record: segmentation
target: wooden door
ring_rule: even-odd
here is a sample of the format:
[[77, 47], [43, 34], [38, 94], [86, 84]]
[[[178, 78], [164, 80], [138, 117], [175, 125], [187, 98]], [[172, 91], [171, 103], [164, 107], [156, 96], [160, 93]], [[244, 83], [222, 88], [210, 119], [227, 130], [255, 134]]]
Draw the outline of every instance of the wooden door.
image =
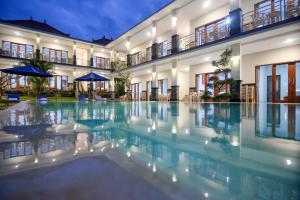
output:
[[289, 64], [288, 73], [288, 102], [291, 103], [296, 103], [296, 63], [291, 63]]

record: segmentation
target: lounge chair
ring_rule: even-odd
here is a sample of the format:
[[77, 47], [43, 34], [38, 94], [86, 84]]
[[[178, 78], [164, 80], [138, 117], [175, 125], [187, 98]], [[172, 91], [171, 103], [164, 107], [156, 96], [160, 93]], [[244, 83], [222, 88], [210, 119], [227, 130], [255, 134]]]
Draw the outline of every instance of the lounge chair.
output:
[[104, 101], [108, 100], [106, 98], [102, 98], [99, 94], [98, 96], [96, 92], [93, 92], [93, 97], [95, 101]]
[[43, 102], [42, 101], [44, 102], [49, 100], [48, 99], [46, 95], [37, 95], [36, 97], [37, 101]]
[[5, 101], [4, 99], [5, 107], [10, 103], [19, 103], [20, 101], [20, 95], [18, 94], [7, 94], [7, 98]]
[[87, 99], [86, 97], [82, 95], [78, 95], [77, 97], [78, 101], [82, 102], [87, 101], [88, 101], [88, 97]]

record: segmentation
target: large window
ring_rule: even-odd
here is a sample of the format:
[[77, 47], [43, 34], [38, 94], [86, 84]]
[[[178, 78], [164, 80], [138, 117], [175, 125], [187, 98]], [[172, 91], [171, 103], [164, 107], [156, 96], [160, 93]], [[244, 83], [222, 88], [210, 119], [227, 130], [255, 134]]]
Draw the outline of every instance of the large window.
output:
[[158, 80], [158, 95], [167, 95], [168, 91], [168, 79], [164, 79], [162, 80]]
[[12, 42], [6, 41], [2, 41], [2, 49], [3, 47], [2, 54], [4, 56], [8, 56], [17, 58], [32, 59], [33, 57], [33, 45], [25, 44], [14, 43]]
[[226, 18], [223, 18], [196, 28], [196, 38], [197, 44], [198, 46], [210, 42], [227, 37], [228, 35], [228, 23], [229, 21], [228, 17], [224, 17]]
[[54, 76], [50, 78], [49, 79], [49, 88], [51, 89], [60, 90], [58, 91], [63, 91], [67, 89], [68, 81], [68, 76], [64, 76], [56, 75], [58, 76]]
[[93, 59], [93, 65], [94, 67], [105, 68], [110, 68], [110, 58], [107, 58], [94, 56]]
[[43, 50], [43, 60], [51, 62], [59, 63], [63, 63], [65, 64], [67, 63], [68, 55], [67, 51], [51, 49], [47, 48], [44, 47]]

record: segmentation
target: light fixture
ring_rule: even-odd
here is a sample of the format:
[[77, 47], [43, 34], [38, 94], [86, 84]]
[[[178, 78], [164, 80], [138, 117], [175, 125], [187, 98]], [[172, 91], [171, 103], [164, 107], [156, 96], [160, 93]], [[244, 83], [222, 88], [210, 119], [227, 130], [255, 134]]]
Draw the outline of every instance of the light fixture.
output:
[[148, 126], [147, 132], [150, 133], [151, 132], [151, 128], [149, 127]]
[[204, 195], [207, 199], [208, 196], [208, 193], [204, 193]]
[[131, 156], [131, 154], [128, 150], [127, 153], [126, 153], [128, 158], [132, 157]]
[[147, 36], [150, 37], [151, 35], [151, 33], [149, 32], [147, 32]]
[[40, 37], [37, 37], [36, 40], [37, 43], [40, 43]]
[[20, 165], [15, 165], [16, 170], [19, 166]]
[[106, 149], [105, 148], [106, 147], [101, 148], [101, 152], [102, 152]]
[[185, 172], [188, 173], [189, 171], [189, 169], [187, 168], [185, 168]]
[[151, 70], [147, 70], [147, 73], [151, 73]]
[[229, 16], [228, 18], [227, 16], [226, 20], [226, 24], [230, 24], [231, 21]]
[[128, 41], [126, 41], [126, 45], [125, 45], [128, 51], [130, 48], [130, 42]]
[[18, 31], [14, 33], [18, 36], [20, 36], [20, 32], [19, 33]]
[[58, 40], [56, 39], [53, 41], [56, 43], [58, 43]]
[[152, 125], [152, 130], [156, 130], [156, 126], [154, 122]]
[[172, 22], [172, 26], [173, 28], [176, 27], [177, 21], [177, 17], [176, 16], [172, 16], [171, 20]]
[[203, 8], [206, 8], [210, 6], [210, 0], [208, 0], [203, 3]]
[[39, 161], [38, 158], [35, 158], [34, 162], [36, 165]]
[[294, 41], [296, 40], [293, 38], [289, 38], [285, 40], [285, 43], [289, 44], [293, 42]]
[[149, 161], [147, 165], [149, 168], [151, 165], [151, 163]]
[[54, 158], [53, 157], [52, 162], [55, 162], [57, 160]]
[[229, 177], [227, 175], [226, 180], [227, 184], [229, 181]]
[[205, 57], [205, 61], [209, 61], [210, 59], [210, 57]]
[[208, 144], [208, 140], [205, 140], [205, 144]]
[[286, 163], [288, 166], [292, 164], [292, 161], [288, 159], [287, 158]]
[[91, 148], [90, 151], [92, 154], [94, 152], [93, 148]]

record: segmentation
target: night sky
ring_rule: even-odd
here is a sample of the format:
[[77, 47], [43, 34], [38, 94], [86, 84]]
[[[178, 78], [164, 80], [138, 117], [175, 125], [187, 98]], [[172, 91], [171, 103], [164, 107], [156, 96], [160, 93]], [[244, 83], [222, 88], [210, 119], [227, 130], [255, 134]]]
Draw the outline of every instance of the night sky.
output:
[[73, 37], [86, 40], [99, 39], [104, 35], [109, 38], [115, 38], [125, 32], [130, 28], [138, 23], [173, 0], [0, 0], [0, 19], [28, 19], [32, 16], [34, 20], [42, 21], [46, 18], [47, 24], [51, 25], [65, 33], [69, 34]]

